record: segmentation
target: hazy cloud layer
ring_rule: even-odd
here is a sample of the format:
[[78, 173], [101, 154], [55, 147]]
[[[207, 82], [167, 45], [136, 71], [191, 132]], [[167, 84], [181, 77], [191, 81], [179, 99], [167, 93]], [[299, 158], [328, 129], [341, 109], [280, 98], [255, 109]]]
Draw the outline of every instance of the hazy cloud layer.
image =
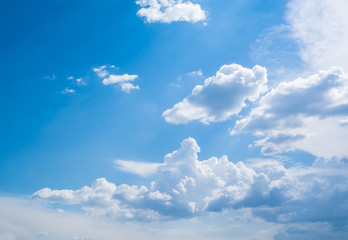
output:
[[188, 0], [137, 0], [136, 3], [142, 7], [137, 13], [137, 16], [144, 17], [146, 22], [151, 23], [155, 22], [168, 23], [181, 21], [190, 22], [194, 23], [200, 21], [204, 21], [206, 18], [206, 12], [202, 9], [200, 5], [192, 2]]
[[163, 114], [163, 116], [167, 122], [177, 124], [186, 123], [190, 121], [197, 120], [204, 123], [223, 121], [240, 112], [246, 105], [246, 101], [252, 102], [257, 100], [261, 94], [266, 91], [267, 76], [266, 69], [259, 66], [256, 66], [251, 69], [245, 68], [236, 64], [222, 66], [216, 75], [205, 80], [204, 85], [198, 85], [193, 89], [192, 94], [177, 104], [173, 108], [166, 110]]
[[291, 0], [288, 4], [288, 9], [286, 17], [293, 38], [299, 43], [300, 47], [299, 53], [303, 61], [308, 64], [309, 67], [316, 71], [322, 69], [327, 69], [333, 66], [337, 66], [342, 68], [346, 71], [348, 71], [348, 64], [347, 60], [348, 50], [347, 46], [348, 38], [348, 17], [347, 13], [348, 9], [348, 2], [344, 0], [309, 0], [305, 1], [297, 0]]
[[137, 175], [144, 177], [146, 177], [152, 175], [157, 172], [158, 168], [164, 164], [153, 163], [139, 162], [130, 161], [126, 160], [115, 160], [114, 163], [115, 163], [115, 167], [125, 172], [131, 173]]
[[[53, 190], [46, 188], [38, 191], [31, 196], [36, 199], [42, 199], [54, 203], [69, 204], [80, 204], [91, 216], [124, 219], [135, 219], [143, 221], [166, 219], [188, 218], [213, 212], [219, 212], [225, 209], [238, 209], [251, 208], [254, 215], [271, 222], [295, 224], [301, 222], [313, 223], [322, 222], [327, 222], [333, 226], [340, 225], [343, 229], [347, 229], [348, 193], [348, 158], [318, 158], [310, 168], [286, 168], [280, 163], [276, 161], [262, 161], [252, 162], [247, 165], [241, 162], [235, 163], [229, 161], [226, 156], [219, 158], [213, 157], [204, 161], [199, 161], [197, 154], [200, 150], [194, 139], [188, 138], [182, 142], [180, 149], [166, 155], [162, 166], [158, 168], [156, 179], [148, 186], [131, 186], [124, 184], [117, 186], [103, 178], [97, 179], [90, 188], [86, 186], [78, 190]], [[325, 205], [326, 210], [322, 211]]]

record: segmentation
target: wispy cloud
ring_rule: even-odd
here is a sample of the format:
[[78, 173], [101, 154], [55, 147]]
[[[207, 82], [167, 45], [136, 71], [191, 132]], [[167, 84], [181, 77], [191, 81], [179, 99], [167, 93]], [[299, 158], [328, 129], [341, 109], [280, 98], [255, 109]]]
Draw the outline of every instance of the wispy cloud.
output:
[[61, 90], [61, 94], [68, 94], [75, 93], [75, 90], [68, 87], [66, 88], [62, 91]]
[[190, 72], [189, 74], [188, 72], [188, 75], [193, 76], [202, 76], [203, 74], [201, 69], [198, 69], [200, 70]]
[[115, 160], [114, 162], [116, 168], [121, 170], [122, 171], [130, 173], [144, 177], [150, 176], [156, 173], [157, 172], [159, 167], [163, 165], [163, 164], [158, 163], [138, 162], [131, 161], [127, 160]]

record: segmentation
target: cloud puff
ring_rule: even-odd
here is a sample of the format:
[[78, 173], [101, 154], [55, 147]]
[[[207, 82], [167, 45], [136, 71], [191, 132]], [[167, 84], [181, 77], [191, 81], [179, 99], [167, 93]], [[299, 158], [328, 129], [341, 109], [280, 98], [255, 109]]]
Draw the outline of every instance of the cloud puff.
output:
[[138, 78], [138, 75], [128, 75], [130, 74], [117, 75], [112, 73], [115, 72], [115, 66], [111, 66], [105, 65], [104, 66], [93, 68], [93, 71], [97, 74], [99, 78], [103, 79], [102, 82], [105, 85], [112, 85], [116, 84], [120, 86], [121, 86], [122, 91], [126, 92], [127, 93], [131, 92], [132, 90], [136, 90], [140, 89], [138, 85], [133, 85], [131, 82]]
[[294, 223], [305, 222], [309, 223], [326, 222], [334, 226], [338, 225], [347, 229], [348, 218], [347, 214], [348, 198], [348, 158], [318, 158], [310, 168], [291, 168], [287, 169], [278, 161], [257, 161], [246, 164], [239, 162], [235, 164], [225, 156], [219, 159], [215, 157], [202, 161], [198, 160], [199, 147], [194, 139], [188, 138], [182, 142], [180, 149], [166, 155], [163, 164], [158, 169], [156, 180], [151, 183], [149, 187], [123, 184], [118, 186], [109, 182], [103, 178], [97, 179], [91, 187], [86, 186], [78, 190], [53, 190], [46, 188], [38, 191], [31, 196], [34, 198], [64, 204], [81, 204], [92, 216], [127, 219], [135, 219], [145, 221], [164, 219], [188, 218], [212, 212], [219, 212], [225, 209], [239, 209], [250, 208], [254, 215], [274, 223]]
[[[248, 116], [236, 122], [232, 134], [244, 132], [250, 132], [263, 138], [255, 143], [256, 146], [261, 146], [263, 154], [274, 154], [292, 150], [295, 148], [303, 149], [319, 156], [348, 155], [347, 145], [339, 142], [346, 139], [348, 131], [347, 127], [343, 124], [348, 115], [348, 77], [340, 68], [333, 68], [328, 71], [321, 71], [317, 74], [304, 78], [299, 78], [289, 82], [283, 82], [273, 89], [260, 99], [258, 106], [253, 109]], [[329, 136], [330, 140], [324, 137]], [[313, 148], [322, 148], [316, 150]]]
[[206, 14], [199, 4], [195, 4], [190, 1], [180, 0], [137, 0], [136, 3], [142, 7], [136, 14], [141, 17], [145, 17], [146, 21], [147, 22], [151, 23], [155, 22], [168, 23], [180, 21], [183, 21], [195, 23], [195, 22], [202, 21], [206, 19]]
[[193, 89], [192, 94], [177, 104], [171, 109], [166, 110], [163, 114], [163, 116], [167, 122], [177, 124], [186, 123], [193, 120], [198, 120], [204, 123], [223, 121], [234, 115], [239, 113], [246, 104], [246, 100], [252, 102], [257, 100], [261, 94], [266, 91], [267, 76], [266, 69], [259, 66], [255, 66], [251, 69], [245, 68], [236, 64], [222, 66], [216, 75], [205, 80], [204, 85], [198, 85]]

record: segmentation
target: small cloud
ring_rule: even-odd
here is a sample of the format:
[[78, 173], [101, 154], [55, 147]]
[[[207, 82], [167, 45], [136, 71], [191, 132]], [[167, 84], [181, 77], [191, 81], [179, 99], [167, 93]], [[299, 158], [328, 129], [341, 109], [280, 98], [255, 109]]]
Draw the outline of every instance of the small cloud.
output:
[[83, 78], [80, 78], [76, 79], [76, 81], [77, 85], [81, 85], [79, 86], [83, 85], [85, 86], [86, 85], [87, 85]]
[[137, 16], [144, 17], [146, 22], [151, 23], [158, 22], [162, 23], [183, 22], [183, 21], [188, 22], [195, 23], [200, 21], [204, 21], [206, 18], [206, 13], [199, 4], [195, 4], [190, 1], [176, 0], [167, 1], [157, 0], [151, 0], [153, 1], [145, 0], [137, 0], [136, 3], [142, 7], [137, 13]]
[[67, 87], [68, 88], [65, 88], [62, 92], [61, 90], [61, 94], [68, 94], [75, 93], [75, 90], [73, 89], [71, 89]]
[[75, 78], [73, 76], [69, 76], [68, 78], [67, 76], [67, 80], [73, 80]]
[[53, 74], [54, 75], [49, 75], [43, 77], [46, 79], [50, 80], [54, 80], [58, 77], [57, 76]]
[[121, 87], [122, 91], [127, 92], [125, 93], [129, 93], [133, 90], [137, 90], [140, 89], [138, 85], [134, 85], [131, 83], [127, 82], [125, 83], [121, 83]]
[[110, 85], [118, 83], [122, 83], [126, 82], [133, 81], [138, 78], [138, 75], [128, 75], [130, 74], [116, 75], [111, 74], [104, 78], [103, 80], [103, 84], [106, 85]]
[[117, 68], [113, 65], [104, 65], [102, 66], [93, 68], [93, 70], [97, 75], [99, 78], [103, 79], [102, 82], [105, 85], [117, 85], [121, 87], [122, 91], [123, 91], [127, 93], [131, 92], [132, 90], [136, 90], [140, 89], [140, 87], [131, 83], [132, 82], [138, 78], [138, 75], [133, 75], [125, 74], [121, 75], [114, 73]]
[[203, 74], [201, 69], [198, 69], [200, 70], [190, 72], [190, 73], [187, 74], [190, 76], [202, 76]]

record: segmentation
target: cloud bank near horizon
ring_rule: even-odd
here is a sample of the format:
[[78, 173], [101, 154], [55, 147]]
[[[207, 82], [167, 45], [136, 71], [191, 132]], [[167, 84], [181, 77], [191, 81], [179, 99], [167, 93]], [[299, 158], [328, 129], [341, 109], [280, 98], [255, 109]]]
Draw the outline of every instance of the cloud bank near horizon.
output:
[[[253, 162], [248, 164], [243, 162], [233, 163], [225, 156], [219, 159], [215, 157], [202, 161], [198, 160], [199, 147], [194, 139], [188, 138], [183, 141], [180, 149], [166, 155], [162, 166], [159, 167], [154, 180], [147, 186], [141, 186], [124, 184], [117, 186], [103, 178], [97, 179], [90, 187], [86, 186], [77, 190], [53, 190], [46, 188], [40, 190], [33, 194], [32, 198], [54, 203], [70, 205], [81, 205], [86, 212], [95, 217], [128, 220], [148, 221], [190, 218], [230, 209], [243, 209], [250, 208], [255, 216], [270, 222], [285, 224], [285, 223], [294, 224], [302, 222], [314, 224], [324, 222], [347, 230], [348, 219], [346, 214], [347, 210], [348, 188], [348, 158], [319, 158], [308, 168], [287, 168], [281, 163], [274, 160]], [[321, 211], [325, 205], [326, 211]]]

